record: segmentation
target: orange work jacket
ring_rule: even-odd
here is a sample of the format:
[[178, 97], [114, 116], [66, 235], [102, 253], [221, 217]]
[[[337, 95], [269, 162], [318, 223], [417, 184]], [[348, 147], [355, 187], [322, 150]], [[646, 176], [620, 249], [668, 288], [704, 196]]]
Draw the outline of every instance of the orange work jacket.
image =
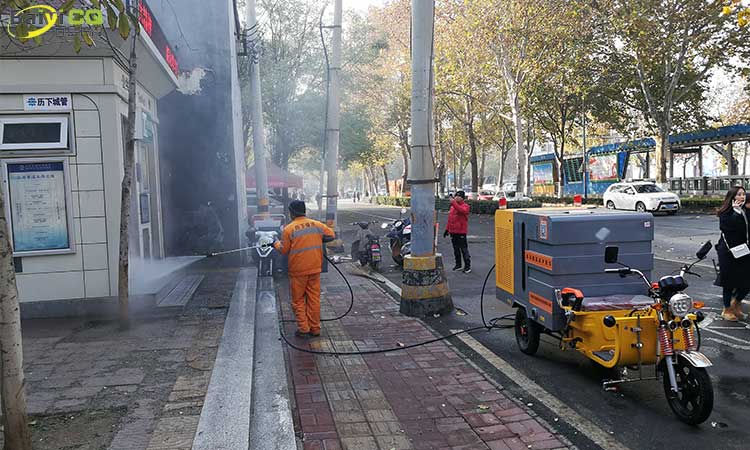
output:
[[284, 227], [281, 241], [276, 243], [274, 247], [283, 254], [289, 256], [288, 265], [289, 275], [294, 276], [310, 275], [320, 273], [322, 269], [323, 249], [323, 236], [335, 237], [334, 231], [321, 222], [303, 217], [297, 217], [289, 224]]

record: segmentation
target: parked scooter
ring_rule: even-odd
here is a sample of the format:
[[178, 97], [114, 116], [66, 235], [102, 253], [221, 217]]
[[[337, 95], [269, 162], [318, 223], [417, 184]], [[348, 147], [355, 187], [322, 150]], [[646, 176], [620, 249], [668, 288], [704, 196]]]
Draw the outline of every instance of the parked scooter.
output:
[[403, 266], [404, 256], [411, 254], [411, 244], [410, 240], [411, 236], [411, 223], [409, 218], [401, 218], [407, 212], [406, 208], [402, 208], [400, 212], [400, 218], [390, 223], [384, 222], [381, 226], [382, 229], [390, 229], [385, 237], [389, 238], [389, 245], [393, 261], [399, 266]]
[[[626, 295], [586, 298], [582, 292], [571, 287], [555, 291], [556, 299], [566, 318], [566, 326], [559, 334], [561, 350], [574, 349], [605, 368], [626, 368], [637, 375], [630, 378], [623, 369], [620, 379], [604, 381], [604, 388], [627, 382], [659, 379], [657, 372], [661, 372], [663, 387], [668, 404], [679, 419], [687, 424], [696, 425], [705, 421], [712, 412], [714, 395], [711, 380], [706, 369], [713, 364], [700, 351], [700, 332], [698, 324], [704, 317], [702, 312], [703, 302], [695, 301], [683, 292], [689, 287], [684, 275], [700, 276], [690, 271], [697, 262], [682, 267], [679, 275], [664, 276], [657, 282], [650, 282], [641, 271], [621, 264], [618, 259], [618, 246], [605, 248], [605, 263], [622, 266], [604, 271], [624, 277], [634, 275], [642, 278], [647, 287], [647, 295]], [[516, 340], [521, 351], [530, 355], [537, 351], [541, 332], [555, 334], [528, 315], [525, 308], [518, 307], [516, 317]], [[704, 260], [712, 246], [708, 241], [696, 254], [698, 261]], [[650, 377], [644, 371], [644, 366], [653, 366], [655, 370]]]
[[369, 265], [373, 270], [377, 270], [381, 260], [381, 251], [379, 237], [373, 234], [369, 229], [370, 224], [376, 222], [356, 222], [351, 224], [353, 226], [358, 226], [359, 229], [351, 248], [351, 253], [352, 259], [359, 261], [361, 266]]
[[270, 215], [268, 216], [256, 215], [251, 218], [251, 226], [246, 233], [248, 240], [248, 245], [255, 248], [250, 254], [257, 267], [260, 276], [272, 276], [275, 271], [283, 271], [284, 259], [281, 254], [274, 249], [272, 245], [275, 240], [277, 240], [280, 234], [280, 230], [285, 218], [283, 215]]

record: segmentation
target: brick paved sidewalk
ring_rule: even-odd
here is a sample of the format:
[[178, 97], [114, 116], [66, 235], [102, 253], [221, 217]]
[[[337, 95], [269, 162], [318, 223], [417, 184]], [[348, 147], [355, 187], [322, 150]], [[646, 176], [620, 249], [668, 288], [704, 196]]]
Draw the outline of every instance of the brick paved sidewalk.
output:
[[[361, 356], [329, 356], [313, 355], [286, 348], [295, 399], [295, 428], [305, 450], [475, 449], [505, 450], [566, 448], [565, 440], [508, 395], [446, 342], [439, 342], [398, 352]], [[292, 342], [313, 349], [345, 351], [384, 349], [431, 339], [435, 336], [422, 321], [400, 315], [397, 303], [370, 280], [349, 275], [352, 266], [340, 265], [355, 290], [355, 305], [352, 313], [340, 321], [323, 323], [322, 337], [304, 340], [293, 337], [294, 324], [287, 324], [284, 329]], [[322, 276], [322, 314], [324, 318], [345, 312], [349, 302], [349, 291], [337, 273], [333, 272]], [[293, 319], [286, 280], [279, 280], [277, 285], [284, 318]]]
[[221, 269], [208, 273], [184, 312], [180, 316], [147, 318], [135, 316], [130, 331], [119, 331], [117, 322], [80, 319], [29, 320], [22, 322], [28, 405], [34, 450], [187, 450], [191, 448], [222, 332], [228, 305], [237, 277], [235, 269]]

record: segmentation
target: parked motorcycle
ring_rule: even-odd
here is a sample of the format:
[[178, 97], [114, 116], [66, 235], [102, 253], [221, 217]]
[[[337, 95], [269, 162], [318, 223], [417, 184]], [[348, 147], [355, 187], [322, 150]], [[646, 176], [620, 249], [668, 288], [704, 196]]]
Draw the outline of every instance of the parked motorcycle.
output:
[[280, 230], [286, 218], [282, 215], [256, 215], [251, 218], [251, 226], [246, 233], [248, 240], [248, 246], [255, 247], [254, 250], [250, 250], [251, 257], [257, 266], [258, 270], [260, 276], [272, 276], [275, 271], [283, 271], [284, 259], [282, 255], [273, 248], [272, 244], [280, 235]]
[[[572, 349], [578, 351], [596, 363], [608, 369], [619, 368], [623, 371], [619, 379], [604, 381], [604, 388], [627, 382], [657, 379], [660, 371], [667, 401], [674, 414], [683, 422], [694, 425], [704, 422], [712, 412], [714, 395], [711, 380], [706, 369], [713, 364], [706, 356], [698, 351], [700, 346], [700, 332], [698, 324], [705, 317], [700, 310], [704, 305], [684, 293], [688, 286], [685, 274], [700, 276], [690, 271], [694, 265], [705, 258], [712, 245], [707, 241], [696, 254], [698, 261], [682, 267], [679, 275], [664, 276], [657, 282], [650, 282], [641, 271], [622, 265], [618, 259], [619, 247], [606, 247], [605, 252], [605, 263], [623, 266], [604, 271], [624, 277], [635, 275], [643, 279], [647, 286], [647, 295], [618, 295], [588, 298], [578, 289], [568, 288], [555, 290], [556, 301], [565, 314], [566, 326], [559, 334], [561, 350]], [[538, 350], [540, 333], [556, 334], [546, 329], [544, 325], [528, 316], [524, 308], [518, 308], [516, 315], [516, 340], [521, 351], [532, 355]], [[644, 366], [655, 367], [653, 375], [647, 376], [644, 372]], [[631, 378], [627, 374], [627, 368], [638, 375]]]
[[381, 260], [381, 250], [379, 238], [369, 230], [370, 224], [376, 222], [355, 222], [350, 225], [359, 227], [354, 241], [351, 247], [351, 253], [352, 259], [360, 261], [361, 266], [369, 265], [373, 270], [377, 270]]
[[411, 254], [411, 244], [410, 240], [411, 236], [411, 223], [409, 218], [401, 218], [408, 211], [403, 207], [400, 212], [400, 218], [390, 223], [384, 222], [381, 226], [382, 229], [389, 229], [386, 235], [389, 240], [389, 246], [393, 260], [398, 266], [403, 266], [404, 256]]

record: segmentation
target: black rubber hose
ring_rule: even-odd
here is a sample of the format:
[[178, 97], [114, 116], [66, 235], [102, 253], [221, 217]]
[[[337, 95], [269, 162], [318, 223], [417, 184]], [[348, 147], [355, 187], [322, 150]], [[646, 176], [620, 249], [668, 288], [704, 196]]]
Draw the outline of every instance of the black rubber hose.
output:
[[[348, 315], [351, 311], [353, 309], [354, 299], [353, 289], [346, 277], [332, 260], [326, 256], [326, 258], [341, 276], [345, 282], [350, 292], [350, 303], [348, 309], [344, 313], [339, 316], [332, 318], [321, 319], [321, 322], [327, 322], [339, 320]], [[282, 323], [293, 323], [297, 321], [293, 320], [288, 320], [282, 320]]]
[[[509, 314], [491, 319], [487, 322], [484, 316], [484, 308], [483, 300], [486, 284], [495, 266], [494, 264], [488, 272], [483, 284], [480, 300], [480, 309], [483, 325], [455, 332], [448, 335], [413, 344], [384, 349], [347, 352], [343, 352], [312, 350], [300, 347], [290, 342], [283, 330], [283, 323], [292, 323], [296, 320], [281, 320], [279, 324], [279, 331], [282, 338], [289, 347], [301, 352], [312, 354], [334, 356], [347, 356], [379, 354], [405, 350], [445, 340], [462, 334], [474, 332], [480, 330], [504, 329], [513, 328], [513, 325], [497, 325], [498, 321], [512, 318], [515, 314]], [[343, 314], [335, 318], [327, 319], [320, 321], [329, 321], [338, 320], [349, 314], [353, 307], [354, 299], [353, 289], [348, 281], [346, 277], [330, 259], [326, 257], [333, 266], [342, 277], [350, 290], [351, 300], [348, 310]]]

